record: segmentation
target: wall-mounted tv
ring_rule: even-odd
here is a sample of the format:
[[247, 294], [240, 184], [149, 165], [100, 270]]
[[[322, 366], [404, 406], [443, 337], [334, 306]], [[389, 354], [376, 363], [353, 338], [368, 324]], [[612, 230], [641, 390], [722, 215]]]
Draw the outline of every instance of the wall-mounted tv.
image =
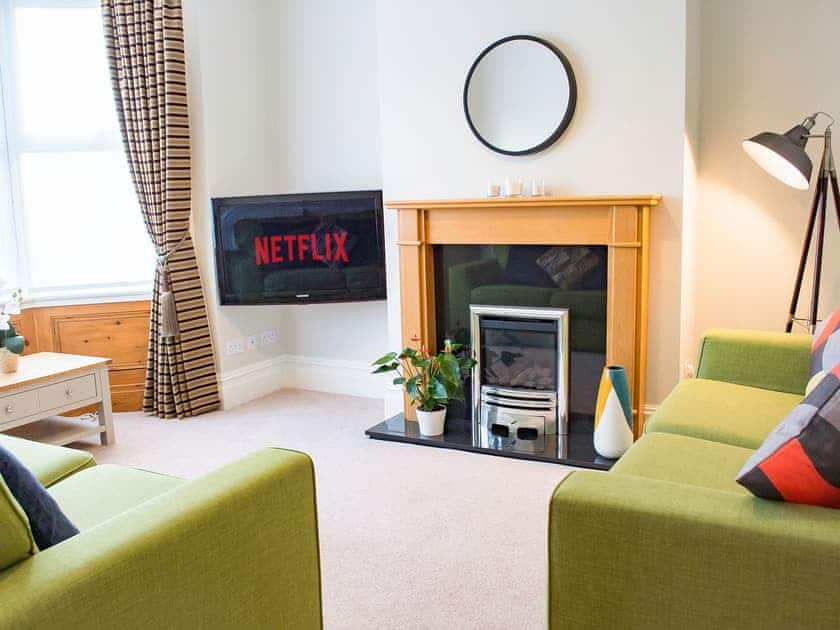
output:
[[303, 194], [213, 198], [215, 250], [220, 301], [224, 305], [282, 304], [381, 300], [386, 298], [382, 192], [376, 190]]

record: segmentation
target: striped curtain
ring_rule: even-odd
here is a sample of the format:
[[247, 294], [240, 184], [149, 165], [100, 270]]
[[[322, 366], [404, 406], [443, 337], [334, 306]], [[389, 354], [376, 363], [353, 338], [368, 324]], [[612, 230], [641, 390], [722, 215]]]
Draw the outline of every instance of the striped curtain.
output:
[[143, 410], [164, 418], [194, 416], [220, 407], [218, 382], [201, 281], [190, 231], [191, 197], [190, 145], [181, 0], [102, 0], [102, 16], [112, 83], [125, 152], [147, 230], [157, 250], [158, 260], [153, 293]]

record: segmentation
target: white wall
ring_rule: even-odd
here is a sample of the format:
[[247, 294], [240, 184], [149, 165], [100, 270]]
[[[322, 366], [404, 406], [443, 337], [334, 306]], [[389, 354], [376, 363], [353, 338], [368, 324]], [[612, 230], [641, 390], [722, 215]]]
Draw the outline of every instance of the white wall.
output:
[[[269, 72], [273, 75], [271, 101], [276, 109], [272, 113], [275, 169], [285, 173], [286, 191], [306, 192], [381, 188], [381, 179], [375, 5], [373, 0], [348, 2], [340, 0], [295, 0], [271, 3], [270, 30], [271, 62]], [[286, 307], [287, 352], [299, 356], [316, 356], [369, 363], [385, 352], [386, 303], [381, 302]]]
[[[210, 196], [383, 187], [387, 198], [482, 196], [488, 178], [541, 178], [555, 194], [662, 193], [665, 201], [654, 210], [648, 401], [658, 403], [679, 377], [681, 361], [692, 359], [700, 331], [713, 325], [781, 329], [811, 197], [775, 182], [752, 164], [740, 149], [739, 140], [765, 128], [782, 130], [818, 108], [840, 113], [840, 82], [830, 80], [840, 47], [831, 30], [840, 20], [840, 4], [831, 1], [787, 2], [783, 0], [647, 0], [632, 2], [524, 0], [520, 2], [372, 0], [350, 3], [338, 1], [184, 0], [194, 148], [195, 233], [216, 342], [274, 327], [281, 332], [280, 344], [219, 360], [223, 379], [258, 382], [251, 393], [289, 383], [360, 390], [366, 363], [386, 348], [399, 346], [399, 289], [394, 214], [386, 211], [389, 303], [284, 307], [217, 307], [209, 206]], [[579, 83], [578, 111], [568, 131], [555, 146], [536, 156], [513, 158], [490, 153], [470, 135], [460, 106], [464, 75], [478, 52], [495, 39], [513, 33], [536, 33], [554, 42], [569, 56]], [[840, 239], [833, 214], [828, 221], [823, 312], [840, 301]], [[820, 144], [813, 140], [808, 149], [816, 161]], [[402, 405], [394, 395], [391, 410]]]
[[[287, 384], [313, 387], [334, 386], [323, 378], [348, 379], [361, 386], [360, 373], [371, 360], [385, 351], [386, 303], [297, 306], [219, 306], [214, 265], [210, 198], [220, 196], [374, 188], [381, 187], [374, 1], [347, 3], [336, 0], [261, 1], [185, 0], [185, 31], [193, 144], [194, 230], [227, 406]], [[279, 343], [232, 356], [224, 356], [224, 341], [273, 328], [279, 330]]]
[[[685, 119], [685, 3], [668, 0], [617, 2], [526, 0], [515, 2], [390, 0], [377, 3], [377, 24], [384, 191], [387, 199], [482, 196], [489, 177], [543, 178], [552, 194], [662, 193], [665, 201], [653, 211], [652, 232], [649, 401], [657, 402], [669, 391], [679, 376], [681, 235], [683, 175], [683, 134]], [[501, 36], [526, 32], [548, 38], [566, 53], [577, 76], [579, 91], [578, 109], [567, 133], [551, 149], [530, 157], [505, 157], [487, 150], [470, 134], [461, 107], [463, 81], [472, 61], [483, 48]], [[385, 233], [389, 248], [389, 340], [392, 347], [399, 344], [399, 312], [394, 219], [391, 215]], [[389, 410], [399, 409], [400, 401], [397, 396], [389, 400]]]
[[[697, 265], [695, 271], [696, 302], [693, 342], [706, 327], [719, 326], [783, 330], [813, 190], [799, 192], [773, 179], [752, 162], [740, 147], [741, 140], [766, 129], [783, 132], [816, 110], [825, 110], [840, 118], [840, 86], [837, 69], [840, 47], [836, 32], [840, 19], [840, 3], [829, 0], [790, 2], [783, 0], [704, 0], [702, 14], [703, 39], [699, 203], [696, 234], [686, 236], [696, 241]], [[840, 303], [840, 236], [837, 216], [832, 209], [827, 221], [821, 316]], [[810, 140], [808, 149], [817, 170], [821, 149], [820, 140]], [[800, 314], [805, 316], [810, 297], [810, 282], [803, 289]]]

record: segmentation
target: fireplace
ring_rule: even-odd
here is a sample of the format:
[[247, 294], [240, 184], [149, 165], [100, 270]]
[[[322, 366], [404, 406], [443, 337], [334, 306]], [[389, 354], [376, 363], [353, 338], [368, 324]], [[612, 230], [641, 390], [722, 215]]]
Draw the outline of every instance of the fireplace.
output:
[[545, 435], [567, 435], [568, 429], [569, 310], [564, 308], [539, 308], [481, 305], [470, 305], [472, 351], [477, 361], [472, 373], [473, 401], [472, 421], [474, 441], [477, 445], [490, 448], [508, 448], [528, 451], [545, 450]]
[[[531, 452], [509, 448], [494, 448], [490, 440], [510, 439], [499, 425], [485, 447], [473, 443], [474, 423], [482, 420], [473, 407], [481, 404], [481, 391], [461, 410], [449, 409], [444, 437], [418, 436], [413, 408], [406, 397], [404, 411], [367, 430], [369, 437], [522, 458], [607, 469], [612, 463], [599, 462], [592, 447], [594, 386], [604, 363], [625, 366], [632, 398], [635, 435], [642, 433], [644, 417], [647, 346], [648, 282], [651, 208], [660, 203], [657, 195], [424, 200], [385, 202], [388, 208], [397, 212], [399, 260], [400, 308], [403, 345], [416, 344], [417, 337], [427, 348], [438, 349], [446, 337], [469, 343], [468, 307], [473, 304], [568, 309], [568, 384], [564, 399], [557, 397], [557, 427], [552, 435], [543, 427], [544, 450], [539, 449], [540, 438], [517, 420], [517, 441], [522, 427], [520, 448], [534, 448]], [[524, 392], [539, 393], [541, 384], [553, 376], [535, 371], [518, 375], [517, 405], [508, 404], [511, 397], [485, 391], [486, 395], [504, 399], [509, 406], [527, 407]], [[532, 261], [550, 277], [540, 286], [533, 284], [531, 272], [521, 277], [523, 259], [533, 273]], [[445, 292], [453, 287], [449, 270], [456, 264], [469, 291]], [[560, 286], [577, 278], [562, 270], [588, 274], [584, 282], [598, 282], [598, 286]], [[561, 405], [568, 405], [568, 434], [562, 434]], [[537, 404], [550, 411], [551, 401], [541, 400]], [[590, 268], [598, 257], [602, 262], [595, 272]], [[518, 259], [513, 255], [524, 252], [528, 255]]]

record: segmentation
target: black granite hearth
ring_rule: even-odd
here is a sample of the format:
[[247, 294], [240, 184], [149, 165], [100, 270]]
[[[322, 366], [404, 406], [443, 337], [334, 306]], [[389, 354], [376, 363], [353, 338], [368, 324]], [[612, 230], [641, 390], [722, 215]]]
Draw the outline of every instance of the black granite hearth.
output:
[[615, 461], [598, 456], [593, 447], [593, 416], [584, 414], [570, 414], [569, 434], [565, 436], [545, 436], [543, 441], [530, 444], [520, 442], [519, 448], [474, 445], [470, 420], [447, 419], [445, 435], [432, 437], [421, 436], [417, 422], [405, 420], [403, 414], [398, 414], [372, 427], [365, 432], [372, 439], [409, 443], [419, 445], [459, 450], [513, 458], [546, 462], [600, 470], [609, 470]]

